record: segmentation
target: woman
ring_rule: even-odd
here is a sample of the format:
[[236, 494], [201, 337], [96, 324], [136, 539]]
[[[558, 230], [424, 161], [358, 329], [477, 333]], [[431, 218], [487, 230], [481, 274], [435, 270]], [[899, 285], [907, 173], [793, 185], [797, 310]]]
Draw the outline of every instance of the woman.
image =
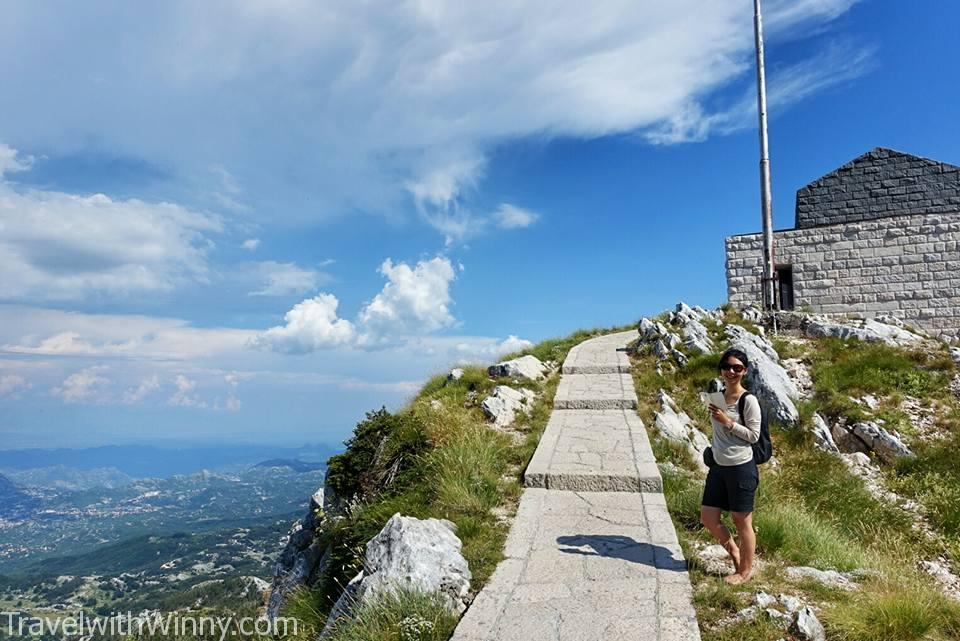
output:
[[[760, 439], [761, 423], [761, 409], [757, 398], [751, 394], [745, 399], [743, 417], [739, 416], [738, 403], [741, 395], [747, 393], [742, 383], [750, 363], [745, 353], [736, 349], [729, 349], [722, 356], [718, 367], [721, 377], [725, 383], [725, 409], [710, 405], [713, 432], [712, 449], [715, 464], [711, 466], [707, 476], [701, 508], [701, 522], [729, 553], [734, 563], [735, 573], [725, 578], [726, 582], [735, 585], [746, 582], [751, 576], [756, 543], [755, 534], [752, 527], [752, 514], [759, 476], [751, 445]], [[731, 533], [721, 521], [722, 511], [730, 511], [739, 539], [738, 547]]]

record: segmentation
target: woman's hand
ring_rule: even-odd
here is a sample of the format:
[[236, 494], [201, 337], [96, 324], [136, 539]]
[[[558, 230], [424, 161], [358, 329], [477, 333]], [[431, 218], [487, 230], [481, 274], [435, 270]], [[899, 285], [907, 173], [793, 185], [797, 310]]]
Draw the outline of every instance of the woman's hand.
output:
[[728, 429], [733, 426], [734, 422], [725, 411], [712, 404], [709, 405], [712, 418]]

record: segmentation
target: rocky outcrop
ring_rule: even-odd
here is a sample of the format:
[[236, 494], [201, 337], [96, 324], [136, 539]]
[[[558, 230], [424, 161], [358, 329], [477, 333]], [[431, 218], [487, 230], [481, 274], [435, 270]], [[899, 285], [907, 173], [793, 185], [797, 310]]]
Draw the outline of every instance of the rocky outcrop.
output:
[[502, 427], [513, 423], [518, 412], [529, 412], [535, 397], [534, 392], [526, 389], [517, 390], [508, 386], [500, 385], [495, 387], [490, 395], [481, 402], [481, 408], [489, 418], [493, 421], [494, 425]]
[[854, 580], [854, 574], [848, 573], [841, 573], [834, 570], [820, 570], [812, 567], [802, 566], [796, 567], [788, 567], [785, 571], [788, 578], [795, 581], [807, 580], [811, 580], [827, 587], [849, 591], [853, 591], [858, 589], [858, 585]]
[[453, 382], [458, 381], [464, 376], [465, 372], [462, 368], [453, 368], [448, 374], [447, 378], [447, 382]]
[[793, 400], [799, 397], [799, 391], [785, 370], [779, 363], [779, 357], [772, 345], [763, 338], [734, 325], [728, 325], [725, 331], [731, 342], [731, 346], [744, 351], [751, 363], [743, 385], [756, 395], [770, 418], [784, 425], [793, 425], [798, 421], [799, 415]]
[[848, 453], [856, 452], [869, 453], [873, 452], [882, 460], [887, 463], [892, 463], [900, 458], [913, 455], [911, 451], [896, 435], [892, 434], [875, 422], [865, 421], [849, 426], [839, 422], [833, 426], [832, 431], [833, 438], [840, 451]]
[[531, 354], [499, 363], [488, 368], [488, 375], [495, 377], [505, 377], [535, 380], [544, 375], [548, 369], [545, 364]]
[[895, 324], [889, 324], [873, 319], [843, 323], [817, 317], [810, 317], [804, 328], [804, 332], [807, 336], [816, 338], [833, 337], [843, 339], [856, 339], [866, 342], [882, 342], [892, 346], [900, 347], [917, 345], [923, 342], [923, 337]]
[[805, 607], [796, 613], [790, 631], [799, 638], [808, 641], [826, 641], [826, 634], [824, 628], [810, 607]]
[[329, 637], [341, 617], [348, 616], [357, 605], [376, 601], [385, 594], [400, 589], [408, 589], [438, 595], [451, 611], [462, 613], [466, 607], [471, 577], [467, 562], [461, 553], [461, 542], [457, 536], [454, 524], [446, 520], [405, 517], [397, 513], [389, 520], [379, 534], [369, 541], [366, 547], [363, 569], [349, 584], [332, 609], [320, 639]]
[[318, 512], [324, 507], [327, 497], [323, 489], [319, 489], [312, 497], [307, 513], [293, 525], [288, 535], [287, 542], [275, 566], [273, 578], [269, 589], [266, 616], [272, 619], [277, 617], [291, 591], [300, 586], [311, 584], [324, 570], [329, 561], [329, 553], [318, 538], [320, 522]]
[[661, 411], [655, 414], [655, 425], [660, 434], [669, 440], [683, 444], [688, 450], [691, 456], [705, 472], [707, 468], [702, 461], [703, 452], [711, 443], [706, 435], [694, 426], [691, 418], [684, 412], [680, 411], [675, 402], [665, 391], [661, 390], [659, 396]]

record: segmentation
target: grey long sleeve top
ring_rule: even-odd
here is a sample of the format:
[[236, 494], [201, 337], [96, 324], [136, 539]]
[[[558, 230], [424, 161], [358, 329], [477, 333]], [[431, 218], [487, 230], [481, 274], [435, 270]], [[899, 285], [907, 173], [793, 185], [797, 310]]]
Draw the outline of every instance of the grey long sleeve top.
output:
[[736, 422], [729, 429], [710, 417], [713, 429], [712, 447], [715, 460], [720, 466], [731, 466], [746, 463], [753, 459], [753, 451], [751, 445], [759, 440], [761, 427], [761, 409], [756, 396], [751, 394], [746, 400], [744, 406], [744, 417], [739, 417], [738, 406], [739, 397], [733, 404], [728, 404], [726, 408], [727, 415]]

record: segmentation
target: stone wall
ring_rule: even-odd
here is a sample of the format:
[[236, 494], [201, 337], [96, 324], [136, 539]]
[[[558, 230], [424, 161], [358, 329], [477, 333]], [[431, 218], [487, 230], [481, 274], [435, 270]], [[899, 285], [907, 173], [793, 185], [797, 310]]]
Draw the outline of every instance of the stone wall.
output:
[[[960, 211], [960, 207], [953, 214], [923, 214], [776, 232], [774, 236], [775, 263], [792, 265], [796, 307], [822, 313], [851, 313], [868, 317], [890, 313], [935, 335], [960, 336]], [[728, 301], [736, 307], [760, 301], [760, 276], [762, 264], [761, 233], [726, 238]]]
[[797, 191], [796, 200], [796, 229], [921, 213], [948, 213], [960, 211], [960, 167], [883, 148], [875, 148]]

